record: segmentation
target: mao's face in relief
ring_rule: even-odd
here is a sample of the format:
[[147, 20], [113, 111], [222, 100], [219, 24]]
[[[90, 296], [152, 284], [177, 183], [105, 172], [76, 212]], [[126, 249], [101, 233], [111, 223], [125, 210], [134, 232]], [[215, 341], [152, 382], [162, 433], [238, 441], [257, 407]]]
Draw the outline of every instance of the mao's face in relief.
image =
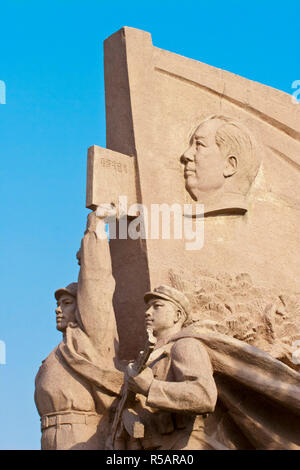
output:
[[184, 166], [184, 177], [186, 181], [186, 188], [190, 193], [192, 197], [196, 198], [197, 192], [207, 192], [214, 191], [222, 187], [224, 183], [224, 157], [215, 141], [216, 132], [221, 123], [217, 119], [201, 123], [192, 136], [190, 141], [190, 145], [181, 157], [181, 162]]

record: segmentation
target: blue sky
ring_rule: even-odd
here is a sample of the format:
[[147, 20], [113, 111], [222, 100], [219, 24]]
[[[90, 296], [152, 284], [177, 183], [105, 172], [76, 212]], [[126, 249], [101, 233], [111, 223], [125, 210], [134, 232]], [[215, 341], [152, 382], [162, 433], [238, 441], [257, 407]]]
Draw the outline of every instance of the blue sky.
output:
[[54, 290], [76, 279], [78, 271], [75, 257], [85, 226], [87, 211], [85, 207], [86, 149], [93, 144], [105, 146], [105, 112], [102, 44], [104, 39], [125, 25], [149, 31], [154, 45], [232, 72], [290, 93], [292, 81], [300, 80], [299, 45], [299, 1], [276, 2], [265, 0], [247, 2], [234, 0], [205, 2], [200, 0], [120, 1], [114, 0], [82, 1], [70, 0], [18, 1], [0, 2], [0, 79], [6, 83], [6, 104], [0, 104], [1, 206], [2, 221], [0, 234], [1, 262], [0, 282], [2, 294], [0, 312], [0, 339], [6, 343], [7, 365], [0, 365], [0, 449], [38, 449], [40, 445], [39, 418], [33, 401], [34, 378], [40, 364], [61, 339], [55, 328], [55, 313]]

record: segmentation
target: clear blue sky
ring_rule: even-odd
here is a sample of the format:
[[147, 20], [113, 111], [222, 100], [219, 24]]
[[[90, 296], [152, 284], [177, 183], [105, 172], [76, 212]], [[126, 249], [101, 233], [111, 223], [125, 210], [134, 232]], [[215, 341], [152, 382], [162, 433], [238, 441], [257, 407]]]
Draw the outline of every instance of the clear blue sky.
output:
[[105, 38], [125, 25], [149, 31], [152, 35], [154, 45], [235, 73], [292, 94], [291, 83], [300, 78], [299, 49], [299, 1], [284, 2], [263, 0], [240, 1], [166, 0], [123, 0], [84, 0], [21, 1], [0, 2], [0, 80], [5, 81], [7, 90], [6, 105], [0, 104], [1, 203], [1, 275], [0, 340], [5, 341], [7, 350], [7, 365], [0, 365], [0, 449], [38, 449], [40, 445], [39, 418], [33, 401], [34, 378], [40, 364], [61, 339], [55, 327], [53, 290], [76, 279], [78, 271], [75, 257], [85, 225], [87, 211], [85, 207], [86, 149], [93, 144], [105, 146], [105, 115], [102, 42]]

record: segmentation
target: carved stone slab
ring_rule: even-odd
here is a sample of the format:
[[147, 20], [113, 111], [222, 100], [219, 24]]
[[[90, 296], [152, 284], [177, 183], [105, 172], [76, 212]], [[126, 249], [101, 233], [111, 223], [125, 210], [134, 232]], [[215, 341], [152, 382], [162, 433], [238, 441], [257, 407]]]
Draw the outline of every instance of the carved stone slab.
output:
[[87, 172], [87, 184], [86, 207], [94, 210], [100, 203], [114, 203], [117, 207], [120, 195], [126, 195], [127, 199], [128, 207], [136, 203], [136, 191], [135, 176], [134, 159], [130, 156], [118, 153], [111, 150], [102, 148], [98, 146], [93, 146], [88, 149]]

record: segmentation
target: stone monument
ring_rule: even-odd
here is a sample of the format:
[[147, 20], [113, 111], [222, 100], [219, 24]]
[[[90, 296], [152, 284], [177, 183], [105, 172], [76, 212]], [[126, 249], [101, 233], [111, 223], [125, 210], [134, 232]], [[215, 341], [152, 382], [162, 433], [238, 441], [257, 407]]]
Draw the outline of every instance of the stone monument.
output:
[[[92, 209], [79, 253], [80, 272], [78, 282], [57, 291], [57, 327], [63, 334], [63, 340], [42, 365], [36, 379], [36, 403], [42, 418], [42, 448], [103, 449], [300, 449], [300, 357], [299, 227], [300, 111], [287, 94], [202, 63], [153, 47], [150, 33], [125, 27], [104, 41], [107, 149], [92, 145], [88, 150], [86, 207]], [[109, 228], [109, 244], [104, 229], [105, 221]]]

